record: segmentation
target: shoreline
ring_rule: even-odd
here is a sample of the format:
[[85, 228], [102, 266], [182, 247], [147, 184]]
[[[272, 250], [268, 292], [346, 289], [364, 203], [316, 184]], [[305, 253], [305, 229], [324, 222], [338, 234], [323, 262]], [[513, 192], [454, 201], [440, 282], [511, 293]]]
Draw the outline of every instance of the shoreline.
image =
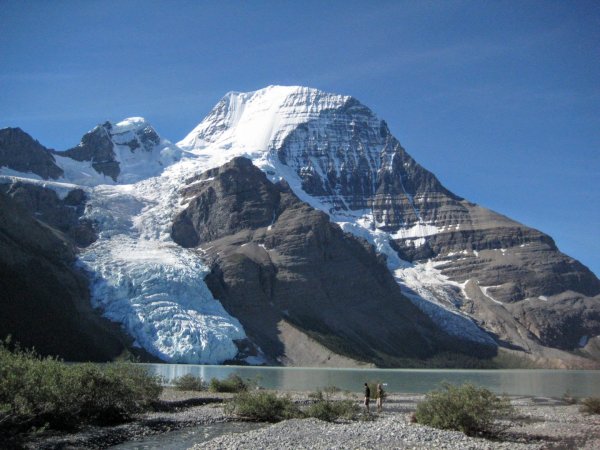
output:
[[[600, 448], [600, 416], [587, 416], [579, 412], [579, 405], [569, 405], [561, 400], [543, 397], [509, 397], [518, 414], [499, 440], [469, 437], [460, 432], [436, 429], [410, 422], [410, 417], [424, 394], [388, 393], [382, 414], [372, 414], [372, 420], [325, 422], [314, 419], [294, 419], [272, 424], [267, 424], [257, 429], [241, 433], [228, 433], [203, 442], [196, 442], [195, 449], [259, 448], [267, 449], [292, 448], [404, 448], [491, 449]], [[223, 423], [244, 421], [225, 415], [223, 405], [233, 394], [181, 391], [167, 388], [162, 395], [157, 410], [137, 416], [129, 423], [108, 427], [87, 427], [75, 433], [49, 433], [27, 443], [25, 449], [80, 448], [105, 448], [126, 442], [142, 442], [145, 437], [161, 435], [172, 431]], [[289, 394], [294, 401], [301, 403], [309, 402], [308, 392], [293, 392], [277, 392], [282, 395]], [[335, 399], [351, 398], [361, 403], [361, 395], [353, 393], [337, 393], [331, 397]]]

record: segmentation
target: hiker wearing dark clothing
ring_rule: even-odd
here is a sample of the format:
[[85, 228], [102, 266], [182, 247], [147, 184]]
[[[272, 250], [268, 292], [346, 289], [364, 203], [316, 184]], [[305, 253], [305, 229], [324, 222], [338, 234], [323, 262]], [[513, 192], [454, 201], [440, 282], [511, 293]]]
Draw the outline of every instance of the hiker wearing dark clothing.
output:
[[367, 412], [369, 412], [370, 393], [370, 389], [367, 383], [365, 381], [364, 386], [364, 404], [366, 408]]

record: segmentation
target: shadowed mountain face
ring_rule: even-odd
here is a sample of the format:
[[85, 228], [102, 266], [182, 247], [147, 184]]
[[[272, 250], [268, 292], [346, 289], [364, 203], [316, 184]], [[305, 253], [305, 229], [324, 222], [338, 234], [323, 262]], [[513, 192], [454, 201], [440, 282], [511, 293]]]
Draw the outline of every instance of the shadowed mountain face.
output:
[[4, 192], [0, 193], [0, 338], [11, 335], [14, 342], [18, 342], [24, 347], [35, 347], [42, 355], [58, 355], [66, 360], [83, 361], [104, 361], [113, 359], [123, 353], [131, 343], [116, 325], [109, 322], [92, 310], [90, 303], [88, 280], [84, 273], [75, 268], [75, 248], [68, 238], [59, 231], [32, 217], [32, 212]]
[[5, 128], [0, 130], [0, 167], [4, 166], [19, 172], [27, 173], [30, 172], [39, 176], [44, 179], [56, 179], [63, 175], [63, 170], [56, 164], [55, 160], [50, 151], [19, 128]]
[[382, 260], [367, 243], [345, 233], [323, 213], [300, 201], [285, 184], [273, 184], [246, 158], [236, 158], [225, 165], [189, 180], [182, 193], [190, 203], [175, 219], [171, 235], [180, 246], [199, 247], [212, 269], [206, 281], [214, 296], [220, 300], [228, 311], [240, 320], [250, 338], [275, 361], [285, 358], [285, 347], [279, 336], [280, 322], [287, 322], [334, 352], [382, 366], [391, 366], [402, 358], [425, 358], [441, 351], [465, 351], [488, 356], [495, 352], [493, 343], [478, 344], [449, 337], [439, 330], [423, 313], [404, 297]]

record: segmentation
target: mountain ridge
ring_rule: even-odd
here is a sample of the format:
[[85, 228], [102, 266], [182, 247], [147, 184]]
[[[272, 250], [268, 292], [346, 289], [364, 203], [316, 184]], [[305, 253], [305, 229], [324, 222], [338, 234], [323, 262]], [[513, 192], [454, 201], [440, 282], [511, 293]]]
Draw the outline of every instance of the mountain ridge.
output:
[[[271, 86], [251, 93], [228, 93], [215, 107], [176, 147], [158, 137], [155, 156], [168, 151], [163, 165], [119, 181], [103, 175], [85, 183], [91, 195], [84, 218], [95, 223], [99, 238], [91, 247], [108, 255], [124, 253], [110, 239], [116, 236], [130, 252], [143, 246], [168, 260], [185, 251], [172, 249], [169, 236], [172, 220], [188, 206], [188, 199], [179, 192], [186, 182], [209, 169], [221, 166], [239, 155], [247, 157], [276, 184], [284, 179], [298, 198], [327, 215], [345, 231], [368, 241], [386, 260], [387, 267], [405, 295], [447, 333], [476, 340], [481, 328], [500, 343], [534, 354], [543, 354], [547, 345], [570, 351], [582, 349], [600, 333], [599, 301], [600, 283], [589, 269], [558, 251], [551, 237], [465, 200], [446, 189], [433, 174], [419, 165], [390, 133], [386, 123], [356, 99], [302, 87]], [[96, 304], [115, 320], [127, 323], [126, 299], [102, 289]], [[126, 274], [107, 270], [108, 259], [97, 266], [87, 249], [79, 257], [97, 277], [92, 283], [96, 288], [115, 276], [128, 278]], [[127, 154], [137, 155], [123, 139], [117, 143]], [[150, 190], [161, 191], [163, 199]], [[113, 306], [121, 313], [109, 313]], [[186, 253], [185, 259], [198, 257]], [[147, 299], [148, 292], [138, 298]]]

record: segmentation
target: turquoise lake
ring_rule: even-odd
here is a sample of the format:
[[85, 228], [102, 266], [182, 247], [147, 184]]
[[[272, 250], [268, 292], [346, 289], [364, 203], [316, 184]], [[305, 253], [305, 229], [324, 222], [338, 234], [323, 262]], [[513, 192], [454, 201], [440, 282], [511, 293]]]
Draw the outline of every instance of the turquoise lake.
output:
[[350, 369], [226, 366], [170, 364], [143, 364], [150, 371], [163, 377], [166, 383], [188, 373], [206, 380], [213, 378], [222, 379], [233, 373], [237, 374], [243, 378], [253, 380], [260, 386], [266, 389], [311, 391], [330, 386], [354, 392], [360, 392], [365, 381], [375, 381], [386, 383], [388, 392], [407, 393], [425, 393], [438, 387], [440, 383], [446, 381], [455, 384], [470, 382], [487, 388], [499, 394], [553, 397], [560, 397], [567, 392], [576, 397], [600, 396], [600, 370], [468, 370], [446, 369]]

